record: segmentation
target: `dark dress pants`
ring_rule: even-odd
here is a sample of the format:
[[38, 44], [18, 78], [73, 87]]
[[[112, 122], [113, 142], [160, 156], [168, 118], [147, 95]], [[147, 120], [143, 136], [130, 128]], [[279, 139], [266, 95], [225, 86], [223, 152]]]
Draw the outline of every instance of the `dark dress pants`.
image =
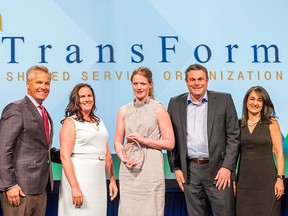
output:
[[38, 195], [26, 195], [25, 197], [21, 197], [20, 201], [20, 205], [16, 207], [12, 206], [8, 200], [5, 192], [1, 192], [0, 194], [2, 210], [3, 212], [3, 216], [45, 216], [47, 201], [47, 194], [45, 190], [42, 194]]
[[184, 191], [188, 213], [191, 216], [210, 216], [210, 204], [212, 209], [214, 216], [235, 216], [235, 201], [233, 189], [232, 182], [229, 188], [218, 190], [213, 183], [210, 176], [209, 163], [204, 164], [200, 164], [193, 162], [188, 162], [187, 166], [188, 170], [187, 175], [187, 181], [184, 186]]

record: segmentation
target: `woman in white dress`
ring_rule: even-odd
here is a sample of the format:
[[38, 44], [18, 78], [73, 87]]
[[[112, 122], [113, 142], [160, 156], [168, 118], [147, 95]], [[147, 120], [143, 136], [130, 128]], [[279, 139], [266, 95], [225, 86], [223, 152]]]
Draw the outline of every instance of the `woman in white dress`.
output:
[[110, 200], [113, 200], [117, 195], [118, 191], [114, 174], [112, 157], [108, 147], [108, 133], [102, 120], [94, 114], [95, 107], [95, 95], [91, 86], [87, 84], [81, 83], [74, 87], [70, 95], [70, 100], [65, 112], [65, 118], [61, 123], [63, 124], [60, 133], [60, 153], [63, 169], [59, 195], [58, 216], [96, 216], [106, 216], [107, 206], [107, 197], [105, 169], [110, 180], [109, 189]]

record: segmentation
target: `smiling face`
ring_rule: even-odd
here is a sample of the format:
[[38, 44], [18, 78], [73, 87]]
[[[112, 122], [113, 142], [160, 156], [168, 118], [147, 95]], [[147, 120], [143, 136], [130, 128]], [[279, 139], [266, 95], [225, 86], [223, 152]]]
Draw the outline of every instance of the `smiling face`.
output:
[[150, 84], [147, 78], [139, 74], [137, 74], [133, 76], [132, 83], [133, 91], [136, 98], [136, 102], [141, 102], [145, 101], [148, 97], [149, 95], [149, 91], [152, 87], [152, 84]]
[[191, 95], [192, 100], [195, 102], [200, 102], [201, 100], [204, 96], [208, 86], [208, 78], [206, 77], [206, 73], [202, 70], [190, 70], [187, 74], [186, 80], [186, 84], [189, 91]]
[[40, 70], [35, 70], [29, 75], [29, 79], [26, 82], [27, 91], [30, 96], [32, 96], [40, 105], [46, 99], [49, 94], [50, 90], [50, 74]]
[[91, 111], [94, 104], [94, 99], [93, 94], [90, 88], [86, 87], [81, 87], [78, 93], [80, 101], [79, 100], [79, 105], [83, 114], [89, 114]]
[[246, 105], [248, 110], [248, 114], [249, 116], [251, 115], [255, 116], [260, 117], [263, 106], [263, 100], [258, 93], [257, 95], [255, 91], [253, 91], [249, 94]]

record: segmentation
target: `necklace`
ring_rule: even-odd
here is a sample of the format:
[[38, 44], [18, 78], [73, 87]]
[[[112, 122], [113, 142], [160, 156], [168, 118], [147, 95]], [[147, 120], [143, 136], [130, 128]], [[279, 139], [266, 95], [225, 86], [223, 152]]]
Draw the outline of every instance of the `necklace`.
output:
[[254, 126], [255, 125], [260, 121], [260, 117], [254, 121], [248, 120], [247, 119], [247, 124], [250, 126]]

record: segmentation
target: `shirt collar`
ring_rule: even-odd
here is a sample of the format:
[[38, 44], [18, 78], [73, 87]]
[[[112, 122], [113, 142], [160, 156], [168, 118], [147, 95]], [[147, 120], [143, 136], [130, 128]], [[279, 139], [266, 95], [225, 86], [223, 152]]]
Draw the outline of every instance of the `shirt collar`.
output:
[[149, 103], [151, 99], [150, 95], [146, 100], [140, 103], [137, 103], [135, 98], [133, 101], [134, 105], [136, 107], [140, 107], [144, 106], [144, 105]]
[[191, 99], [191, 95], [192, 94], [188, 93], [187, 102], [186, 100], [187, 105], [191, 104], [192, 102], [193, 105], [197, 105], [204, 104], [206, 102], [208, 102], [208, 98], [207, 89], [206, 91], [203, 98], [202, 98], [200, 103], [193, 102], [192, 97]]
[[35, 100], [36, 99], [31, 96], [32, 95], [27, 94], [26, 96], [31, 100], [35, 107], [38, 107], [42, 104], [40, 104]]

